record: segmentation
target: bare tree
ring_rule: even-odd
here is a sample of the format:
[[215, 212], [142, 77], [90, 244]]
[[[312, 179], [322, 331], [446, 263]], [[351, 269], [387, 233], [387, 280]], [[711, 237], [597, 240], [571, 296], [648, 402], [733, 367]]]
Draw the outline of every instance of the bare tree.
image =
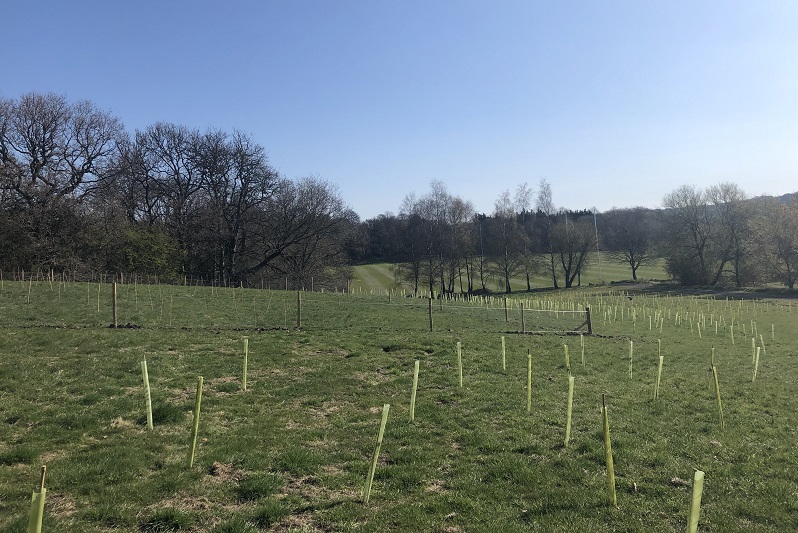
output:
[[[455, 279], [459, 279], [459, 288], [461, 293], [466, 292], [471, 293], [473, 289], [473, 264], [469, 261], [473, 256], [475, 245], [471, 222], [475, 213], [474, 204], [459, 197], [453, 197], [449, 214], [448, 227], [449, 237], [449, 274], [450, 280], [449, 291], [454, 293], [454, 285]], [[463, 287], [463, 267], [466, 271], [466, 288]]]
[[490, 222], [490, 243], [489, 248], [492, 263], [497, 274], [502, 280], [505, 292], [512, 293], [511, 280], [524, 265], [524, 252], [527, 248], [526, 237], [516, 215], [515, 207], [508, 191], [504, 191], [495, 203], [493, 216]]
[[122, 124], [117, 118], [86, 101], [70, 104], [62, 95], [30, 93], [23, 96], [17, 101], [5, 101], [2, 105], [4, 117], [0, 120], [0, 156], [2, 160], [2, 187], [10, 190], [28, 207], [48, 207], [51, 203], [67, 197], [80, 198], [99, 180], [110, 165], [115, 151], [115, 144], [122, 134]]
[[587, 267], [589, 255], [595, 247], [595, 235], [593, 225], [587, 220], [583, 218], [578, 220], [553, 225], [551, 232], [552, 238], [552, 247], [557, 256], [562, 270], [566, 288], [571, 288], [574, 282]]
[[525, 223], [532, 205], [532, 201], [534, 190], [525, 182], [517, 187], [513, 200], [513, 205], [515, 210], [520, 216], [522, 225]]
[[698, 189], [690, 185], [683, 185], [664, 197], [663, 206], [667, 209], [665, 234], [666, 262], [669, 272], [686, 284], [716, 285], [720, 282], [727, 265], [731, 262], [738, 287], [742, 282], [747, 249], [745, 244], [749, 233], [749, 213], [745, 193], [734, 184], [723, 183], [705, 190]]
[[220, 131], [212, 131], [198, 137], [192, 149], [192, 163], [199, 175], [209, 216], [200, 218], [198, 232], [206, 233], [213, 262], [210, 268], [221, 281], [239, 281], [239, 275], [244, 267], [241, 260], [254, 213], [268, 200], [277, 177], [276, 172], [268, 165], [264, 148], [239, 131], [230, 136]]
[[142, 150], [147, 161], [146, 168], [149, 173], [148, 178], [158, 184], [157, 189], [165, 206], [166, 218], [165, 222], [189, 255], [191, 251], [189, 227], [200, 197], [199, 193], [204, 185], [202, 172], [196, 167], [195, 148], [198, 143], [199, 133], [183, 126], [167, 123], [158, 123], [147, 128], [139, 139], [143, 144]]
[[708, 208], [706, 194], [692, 185], [683, 185], [664, 197], [662, 206], [667, 209], [666, 230], [667, 251], [666, 262], [669, 272], [686, 284], [708, 285], [714, 270], [719, 278], [722, 268], [722, 260], [718, 269], [714, 268], [715, 260], [711, 245], [711, 238], [717, 230], [711, 210]]
[[295, 182], [282, 178], [275, 183], [274, 190], [255, 218], [248, 261], [249, 267], [241, 272], [244, 276], [265, 269], [276, 275], [288, 277], [292, 288], [302, 288], [309, 270], [300, 267], [309, 264], [307, 253], [318, 251], [328, 258], [332, 258], [330, 247], [322, 249], [317, 245], [324, 239], [334, 240], [345, 223], [351, 219], [351, 212], [347, 209], [336, 188], [332, 185], [316, 177], [307, 177]]
[[741, 287], [746, 274], [746, 265], [749, 254], [749, 244], [751, 212], [746, 194], [738, 185], [728, 182], [724, 182], [706, 189], [707, 198], [714, 208], [717, 218], [722, 259], [731, 262], [736, 286]]
[[603, 214], [604, 227], [602, 234], [604, 243], [614, 259], [624, 262], [630, 266], [633, 280], [637, 280], [637, 271], [639, 267], [649, 262], [652, 258], [653, 231], [651, 225], [650, 211], [641, 207], [624, 209], [616, 209]]
[[775, 278], [792, 290], [798, 279], [798, 201], [794, 199], [788, 204], [774, 202], [765, 204], [762, 216], [755, 221], [755, 235], [761, 255], [775, 274]]
[[532, 286], [531, 281], [532, 275], [538, 272], [540, 268], [540, 264], [538, 256], [533, 248], [534, 238], [534, 226], [535, 218], [530, 211], [532, 205], [533, 193], [533, 189], [525, 182], [517, 187], [514, 198], [514, 208], [519, 219], [519, 222], [525, 235], [527, 244], [522, 252], [524, 274], [526, 279], [527, 291], [532, 291]]
[[424, 231], [424, 223], [418, 211], [415, 193], [410, 193], [403, 200], [400, 210], [399, 218], [402, 229], [397, 237], [399, 253], [402, 259], [398, 264], [395, 274], [398, 278], [412, 283], [414, 295], [418, 293], [424, 260], [424, 243], [423, 239]]
[[0, 199], [4, 208], [11, 209], [9, 213], [27, 245], [22, 266], [52, 268], [78, 268], [91, 249], [89, 242], [90, 233], [81, 219], [87, 208], [84, 199], [106, 175], [112, 163], [116, 143], [121, 136], [122, 128], [119, 119], [87, 102], [70, 103], [62, 95], [29, 93], [16, 100], [0, 100]]
[[431, 181], [430, 192], [418, 199], [414, 195], [408, 196], [405, 200], [412, 200], [412, 205], [403, 204], [402, 213], [406, 216], [417, 216], [416, 221], [420, 223], [421, 251], [422, 260], [420, 277], [428, 286], [430, 293], [434, 293], [437, 285], [440, 294], [447, 291], [446, 276], [446, 266], [447, 240], [449, 217], [453, 199], [442, 182], [438, 181]]
[[554, 289], [558, 288], [557, 272], [555, 265], [555, 252], [552, 243], [552, 230], [553, 218], [556, 212], [553, 200], [553, 193], [550, 185], [545, 179], [541, 179], [539, 186], [536, 202], [536, 207], [539, 217], [542, 221], [542, 231], [541, 236], [543, 241], [543, 245], [549, 254], [549, 261], [550, 271]]

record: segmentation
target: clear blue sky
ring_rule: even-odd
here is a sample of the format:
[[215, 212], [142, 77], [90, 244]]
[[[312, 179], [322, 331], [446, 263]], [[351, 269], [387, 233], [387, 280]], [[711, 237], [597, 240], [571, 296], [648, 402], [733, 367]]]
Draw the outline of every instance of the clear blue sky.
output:
[[202, 129], [243, 130], [267, 149], [272, 165], [290, 179], [313, 174], [338, 185], [345, 200], [364, 220], [387, 211], [397, 212], [405, 194], [427, 192], [431, 180], [443, 180], [451, 193], [472, 200], [479, 211], [490, 212], [499, 193], [527, 181], [534, 189], [542, 177], [551, 183], [556, 205], [574, 209], [660, 205], [664, 194], [687, 182], [702, 187], [726, 180], [735, 182], [751, 195], [798, 192], [798, 2], [792, 1], [485, 1], [282, 0], [278, 1], [118, 1], [5, 0], [0, 15], [0, 96], [13, 99], [29, 91], [60, 93], [72, 100], [87, 99], [120, 117], [130, 132], [162, 120]]

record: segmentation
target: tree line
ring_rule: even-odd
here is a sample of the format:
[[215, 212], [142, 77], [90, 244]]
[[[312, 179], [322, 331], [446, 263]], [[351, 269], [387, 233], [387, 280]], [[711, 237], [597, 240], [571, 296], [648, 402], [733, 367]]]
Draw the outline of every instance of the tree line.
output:
[[637, 279], [638, 268], [662, 257], [670, 277], [686, 285], [741, 286], [778, 282], [793, 289], [798, 273], [798, 203], [796, 199], [750, 198], [735, 184], [726, 182], [704, 189], [684, 184], [664, 197], [661, 209], [631, 208], [599, 212], [556, 208], [551, 185], [543, 179], [534, 190], [526, 184], [498, 196], [491, 214], [478, 213], [471, 202], [451, 193], [437, 180], [424, 195], [407, 194], [396, 215], [389, 213], [361, 222], [334, 185], [314, 176], [292, 180], [280, 175], [269, 163], [265, 148], [240, 131], [199, 130], [163, 122], [129, 133], [118, 118], [87, 101], [71, 102], [61, 95], [30, 93], [16, 99], [0, 99], [0, 269], [7, 271], [51, 271], [83, 276], [95, 271], [155, 274], [168, 279], [194, 278], [225, 284], [276, 284], [290, 288], [347, 286], [352, 262], [385, 261], [395, 264], [397, 280], [409, 283], [414, 291], [475, 293], [487, 291], [491, 280], [498, 280], [506, 293], [514, 290], [513, 280], [525, 280], [520, 290], [531, 290], [533, 277], [544, 273], [553, 288], [577, 286], [599, 249], [629, 265], [631, 279]]
[[71, 102], [61, 95], [30, 93], [16, 99], [0, 99], [0, 245], [3, 251], [0, 267], [6, 270], [38, 270], [84, 274], [91, 271], [155, 274], [176, 280], [188, 276], [228, 284], [274, 282], [293, 287], [347, 285], [349, 249], [356, 238], [359, 222], [334, 185], [314, 176], [293, 180], [283, 177], [269, 164], [265, 148], [240, 131], [198, 130], [162, 121], [130, 134], [118, 118], [87, 101]]
[[365, 221], [366, 244], [362, 259], [396, 263], [396, 277], [414, 288], [440, 293], [488, 291], [489, 280], [498, 280], [508, 294], [513, 290], [511, 279], [526, 280], [521, 290], [532, 290], [531, 277], [545, 274], [553, 288], [581, 286], [581, 275], [596, 263], [590, 256], [600, 251], [629, 266], [630, 279], [637, 280], [637, 269], [661, 258], [670, 277], [685, 285], [741, 287], [776, 282], [793, 289], [798, 275], [798, 194], [779, 199], [764, 197], [751, 199], [735, 184], [726, 182], [704, 189], [685, 184], [664, 197], [661, 209], [633, 208], [615, 209], [602, 213], [589, 210], [573, 211], [555, 207], [551, 185], [542, 179], [536, 193], [526, 184], [500, 194], [490, 215], [477, 213], [472, 203], [449, 193], [441, 182], [432, 182], [429, 192], [419, 197], [412, 193], [405, 198], [397, 215], [387, 214]]

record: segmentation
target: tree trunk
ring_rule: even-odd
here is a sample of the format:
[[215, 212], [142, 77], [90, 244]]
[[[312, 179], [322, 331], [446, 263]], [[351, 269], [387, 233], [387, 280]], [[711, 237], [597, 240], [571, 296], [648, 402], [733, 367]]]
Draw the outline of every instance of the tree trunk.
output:
[[550, 252], [551, 273], [552, 275], [553, 283], [553, 287], [554, 289], [558, 289], [558, 283], [556, 274], [555, 261], [553, 252]]

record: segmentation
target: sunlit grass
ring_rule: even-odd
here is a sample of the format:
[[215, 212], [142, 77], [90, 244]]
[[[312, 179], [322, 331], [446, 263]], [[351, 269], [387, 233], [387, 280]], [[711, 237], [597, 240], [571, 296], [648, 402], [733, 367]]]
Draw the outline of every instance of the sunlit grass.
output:
[[[396, 279], [390, 262], [354, 266], [354, 278], [351, 285], [353, 289], [363, 291], [396, 289], [396, 288], [408, 290], [412, 288], [409, 283]], [[599, 255], [593, 254], [581, 278], [582, 286], [602, 284], [632, 280], [631, 269], [627, 263], [620, 262], [613, 258], [605, 251]], [[664, 259], [654, 259], [638, 268], [637, 273], [638, 280], [668, 280]], [[532, 288], [537, 289], [553, 287], [551, 276], [544, 269], [530, 277]], [[525, 275], [518, 274], [510, 280], [513, 291], [519, 292], [527, 290]], [[494, 276], [489, 276], [485, 283], [488, 289], [495, 292], [504, 292], [503, 280], [499, 279]], [[564, 288], [564, 279], [558, 279], [559, 285]], [[459, 280], [456, 286], [456, 292], [459, 292]], [[542, 269], [546, 266], [542, 261]]]
[[[685, 529], [693, 469], [706, 471], [700, 530], [790, 531], [798, 528], [794, 411], [798, 410], [795, 309], [785, 300], [739, 302], [673, 295], [620, 294], [598, 289], [524, 296], [527, 330], [566, 330], [581, 324], [583, 305], [591, 305], [595, 337], [585, 337], [585, 366], [581, 362], [579, 335], [520, 335], [520, 298], [506, 319], [500, 301], [436, 301], [433, 307], [434, 333], [429, 332], [427, 301], [378, 295], [303, 293], [303, 329], [296, 330], [296, 292], [161, 286], [119, 286], [121, 322], [138, 328], [110, 329], [110, 286], [100, 285], [100, 308], [97, 312], [97, 285], [71, 284], [61, 288], [33, 283], [29, 305], [26, 285], [6, 281], [0, 297], [0, 530], [21, 531], [41, 464], [48, 464], [46, 531], [256, 531], [260, 530], [461, 531], [675, 531]], [[607, 396], [615, 457], [618, 509], [607, 506], [599, 398]], [[359, 501], [384, 403], [392, 406], [368, 507]], [[205, 376], [199, 445], [193, 470], [186, 469], [196, 376]], [[568, 343], [575, 386], [571, 443], [563, 447], [568, 381], [562, 345]], [[140, 362], [146, 356], [152, 388], [155, 429], [146, 430]], [[721, 431], [708, 361], [714, 345], [727, 428]], [[766, 345], [756, 381], [752, 383], [751, 328], [755, 324]], [[414, 360], [421, 360], [415, 424], [408, 420]], [[533, 354], [533, 410], [526, 413], [526, 351]], [[665, 358], [659, 401], [653, 400], [659, 338]], [[244, 335], [250, 337], [247, 392], [240, 388]], [[463, 345], [464, 388], [458, 387], [455, 342]], [[628, 340], [635, 346], [633, 379], [629, 379]], [[507, 371], [501, 369], [501, 335], [507, 340]], [[539, 311], [543, 307], [579, 311], [557, 316]], [[739, 336], [732, 345], [728, 326], [733, 317]], [[660, 334], [653, 318], [666, 318]], [[708, 321], [699, 338], [697, 320]], [[723, 318], [716, 335], [712, 320]]]

